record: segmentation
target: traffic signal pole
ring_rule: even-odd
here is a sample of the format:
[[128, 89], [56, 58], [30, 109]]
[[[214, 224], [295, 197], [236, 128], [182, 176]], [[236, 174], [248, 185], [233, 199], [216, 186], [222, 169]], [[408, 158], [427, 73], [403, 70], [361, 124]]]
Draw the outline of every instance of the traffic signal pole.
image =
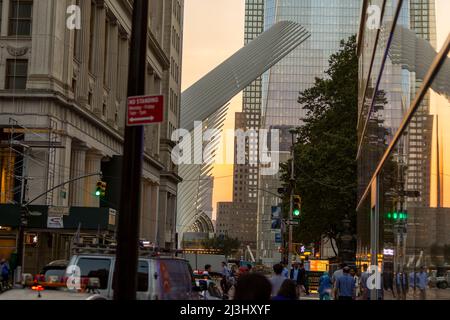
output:
[[[119, 213], [117, 246], [115, 272], [114, 295], [114, 300], [136, 300], [139, 237], [140, 213], [140, 191], [142, 171], [144, 135], [143, 126], [126, 126], [124, 139], [120, 205]], [[128, 97], [145, 95], [145, 82], [147, 47], [148, 13], [148, 0], [134, 0], [133, 11], [128, 80]]]
[[293, 240], [293, 221], [292, 217], [293, 211], [293, 205], [295, 189], [295, 172], [294, 174], [295, 166], [295, 160], [294, 145], [295, 141], [294, 137], [295, 133], [291, 130], [292, 139], [292, 143], [291, 154], [292, 158], [291, 165], [291, 175], [290, 179], [291, 185], [290, 204], [289, 219], [289, 230], [288, 253], [288, 269], [290, 273], [292, 266], [292, 262]]

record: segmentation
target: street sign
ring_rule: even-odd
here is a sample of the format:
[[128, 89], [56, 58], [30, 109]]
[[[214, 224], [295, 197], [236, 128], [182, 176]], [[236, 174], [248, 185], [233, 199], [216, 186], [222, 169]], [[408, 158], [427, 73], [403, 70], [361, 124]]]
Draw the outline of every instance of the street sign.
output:
[[47, 228], [50, 229], [64, 229], [63, 216], [48, 216], [47, 221]]
[[282, 242], [282, 237], [281, 233], [276, 233], [275, 236], [275, 243], [277, 244], [281, 244]]
[[70, 208], [68, 207], [56, 207], [50, 206], [48, 209], [48, 216], [68, 216], [70, 211]]
[[139, 126], [152, 124], [159, 123], [163, 123], [164, 113], [164, 95], [158, 95], [156, 96], [137, 96], [128, 98], [127, 111], [127, 126]]
[[299, 221], [291, 220], [293, 221], [288, 221], [288, 225], [298, 226], [299, 225]]

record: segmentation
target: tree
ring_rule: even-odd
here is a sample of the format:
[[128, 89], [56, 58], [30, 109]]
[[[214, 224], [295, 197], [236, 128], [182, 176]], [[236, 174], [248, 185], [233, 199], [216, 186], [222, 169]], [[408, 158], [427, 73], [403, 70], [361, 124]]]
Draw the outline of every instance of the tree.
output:
[[[336, 241], [338, 248], [342, 245], [338, 236], [342, 229], [342, 222], [347, 215], [351, 221], [351, 233], [356, 234], [357, 167], [356, 158], [357, 143], [358, 91], [358, 61], [356, 53], [356, 36], [352, 36], [346, 41], [341, 41], [341, 49], [329, 58], [329, 67], [323, 78], [316, 78], [314, 86], [300, 93], [299, 102], [306, 113], [303, 126], [298, 129], [298, 140], [294, 146], [295, 166], [295, 193], [300, 194], [302, 198], [302, 213], [300, 225], [295, 232], [295, 241], [305, 243], [315, 243], [320, 242], [323, 236]], [[282, 165], [282, 179], [286, 187], [290, 188], [290, 163]]]
[[237, 239], [231, 238], [228, 236], [219, 236], [221, 237], [216, 237], [206, 240], [203, 242], [203, 246], [207, 249], [212, 249], [219, 250], [221, 254], [225, 255], [226, 259], [234, 253], [238, 251], [241, 246], [241, 242]]

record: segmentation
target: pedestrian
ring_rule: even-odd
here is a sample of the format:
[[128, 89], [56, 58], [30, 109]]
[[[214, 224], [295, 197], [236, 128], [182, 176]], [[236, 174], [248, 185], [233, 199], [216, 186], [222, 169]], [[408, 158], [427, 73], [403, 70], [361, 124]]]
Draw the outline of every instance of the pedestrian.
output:
[[354, 278], [355, 282], [355, 296], [356, 298], [359, 297], [360, 293], [359, 280], [359, 278], [356, 271], [352, 268], [350, 272], [351, 276]]
[[417, 279], [416, 274], [414, 270], [411, 270], [410, 274], [409, 272], [409, 285], [412, 292], [414, 298], [416, 294], [417, 283]]
[[286, 266], [285, 266], [283, 262], [280, 262], [280, 264], [282, 267], [283, 269], [282, 274], [287, 280], [289, 277], [289, 271]]
[[329, 300], [331, 299], [332, 285], [331, 279], [328, 272], [324, 272], [322, 276], [320, 277], [319, 282], [319, 294], [320, 300]]
[[272, 286], [272, 296], [276, 296], [281, 287], [283, 283], [286, 279], [282, 273], [283, 273], [283, 267], [281, 264], [277, 264], [273, 266], [273, 268], [274, 274], [270, 280], [270, 282]]
[[294, 301], [299, 300], [299, 296], [298, 294], [296, 282], [288, 279], [283, 282], [280, 289], [275, 297], [272, 298], [272, 300], [277, 301]]
[[397, 299], [400, 300], [406, 300], [406, 298], [408, 290], [408, 276], [403, 272], [397, 272], [396, 277], [396, 282], [395, 280], [397, 291]]
[[5, 259], [1, 259], [0, 263], [0, 267], [1, 283], [3, 289], [7, 288], [9, 287], [10, 269], [8, 264], [6, 260]]
[[222, 262], [222, 278], [220, 284], [224, 297], [226, 300], [228, 297], [228, 293], [232, 285], [230, 280], [231, 276], [231, 272], [228, 267], [226, 262]]
[[350, 275], [350, 268], [347, 266], [343, 268], [343, 274], [342, 276], [338, 276], [335, 283], [335, 297], [338, 297], [338, 300], [353, 300], [355, 296], [355, 282], [354, 278]]
[[203, 273], [203, 275], [210, 275], [212, 268], [213, 267], [209, 264], [207, 264], [206, 266], [205, 264], [205, 269]]
[[423, 265], [420, 269], [420, 271], [417, 275], [417, 287], [419, 290], [419, 294], [420, 300], [426, 300], [426, 291], [428, 284], [428, 275], [425, 267]]
[[234, 300], [239, 301], [269, 301], [271, 297], [272, 287], [270, 282], [267, 277], [261, 274], [257, 273], [247, 273], [239, 277], [235, 289]]
[[360, 279], [360, 284], [362, 300], [369, 300], [370, 298], [370, 294], [367, 282], [368, 282], [369, 277], [368, 266], [367, 264], [363, 264], [362, 269], [363, 273], [362, 271]]
[[[397, 285], [396, 283], [397, 279], [394, 280], [395, 277], [393, 272], [390, 270], [385, 270], [383, 273], [383, 284], [386, 291], [390, 291], [391, 292], [394, 299], [396, 298], [396, 296], [394, 288], [394, 283]], [[403, 283], [405, 280], [406, 279], [402, 279], [399, 283]], [[405, 291], [405, 288], [402, 288], [402, 292]], [[404, 275], [406, 274], [402, 274], [402, 277], [406, 276]]]
[[343, 274], [343, 269], [348, 265], [345, 263], [341, 263], [339, 266], [338, 270], [335, 271], [332, 276], [332, 281], [333, 285], [334, 285], [338, 277], [342, 276]]
[[307, 272], [303, 263], [300, 263], [299, 268], [299, 280], [300, 290], [304, 292], [307, 295], [305, 296], [309, 296], [309, 289], [307, 276]]
[[290, 273], [290, 279], [294, 281], [296, 284], [296, 289], [299, 295], [300, 293], [300, 285], [301, 287], [300, 274], [299, 265], [298, 263], [294, 263], [293, 268]]

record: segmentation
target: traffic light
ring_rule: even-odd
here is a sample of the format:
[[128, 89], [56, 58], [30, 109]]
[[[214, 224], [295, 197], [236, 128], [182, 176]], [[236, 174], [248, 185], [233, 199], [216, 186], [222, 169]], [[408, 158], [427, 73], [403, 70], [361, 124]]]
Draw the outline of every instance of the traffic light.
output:
[[106, 193], [106, 189], [107, 185], [106, 183], [102, 181], [98, 181], [96, 186], [96, 190], [95, 194], [97, 197], [101, 197], [101, 198], [105, 197]]
[[299, 195], [295, 195], [293, 198], [293, 210], [292, 215], [294, 219], [296, 219], [300, 218], [301, 212], [301, 198]]
[[408, 211], [400, 212], [394, 211], [396, 212], [388, 212], [385, 216], [387, 220], [389, 220], [398, 221], [396, 220], [404, 221], [408, 219]]

